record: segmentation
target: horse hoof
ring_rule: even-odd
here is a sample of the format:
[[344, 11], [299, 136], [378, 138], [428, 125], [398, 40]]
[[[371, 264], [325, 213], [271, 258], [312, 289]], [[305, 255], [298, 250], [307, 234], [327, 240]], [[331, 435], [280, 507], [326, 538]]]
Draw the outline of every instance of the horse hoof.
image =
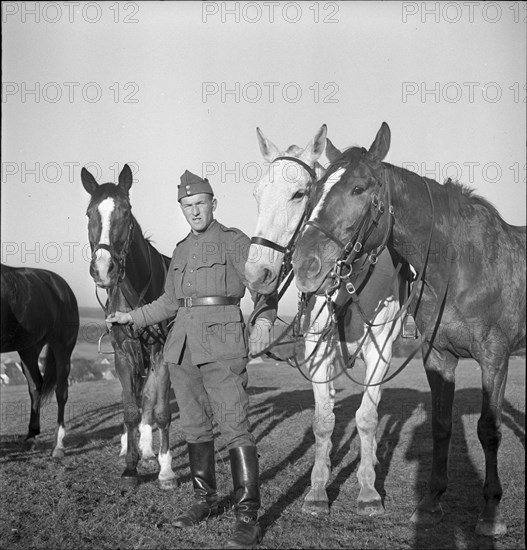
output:
[[122, 492], [133, 490], [137, 487], [139, 482], [137, 474], [133, 475], [123, 474], [120, 479], [120, 488]]
[[479, 519], [475, 529], [476, 535], [491, 537], [489, 536], [501, 536], [507, 534], [507, 527], [505, 522], [501, 521], [488, 521], [481, 519]]
[[36, 443], [36, 438], [32, 437], [29, 437], [25, 439], [23, 443], [23, 447], [24, 451], [32, 451], [36, 450], [37, 442]]
[[327, 501], [311, 501], [307, 502], [305, 501], [302, 508], [302, 512], [313, 515], [325, 514], [329, 514], [329, 506]]
[[357, 504], [357, 515], [367, 516], [382, 515], [385, 513], [385, 509], [383, 505], [381, 500], [376, 500], [372, 501], [366, 502], [359, 501]]
[[433, 526], [438, 524], [442, 520], [443, 516], [443, 511], [440, 505], [436, 510], [426, 510], [418, 508], [414, 511], [409, 521], [420, 526]]
[[65, 453], [63, 449], [59, 448], [55, 448], [52, 453], [52, 458], [59, 460], [63, 459], [65, 457]]
[[175, 478], [170, 478], [172, 479], [159, 479], [159, 483], [160, 489], [168, 491], [172, 490], [176, 488], [177, 488], [177, 482]]

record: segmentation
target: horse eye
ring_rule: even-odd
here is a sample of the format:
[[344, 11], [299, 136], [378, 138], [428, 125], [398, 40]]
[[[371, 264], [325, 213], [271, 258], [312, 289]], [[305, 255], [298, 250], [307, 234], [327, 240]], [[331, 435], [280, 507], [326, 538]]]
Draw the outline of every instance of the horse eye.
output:
[[357, 195], [362, 193], [366, 190], [362, 187], [357, 185], [358, 186], [355, 186], [352, 192], [353, 195]]
[[306, 193], [303, 191], [299, 190], [293, 195], [292, 199], [294, 200], [298, 200], [304, 197]]

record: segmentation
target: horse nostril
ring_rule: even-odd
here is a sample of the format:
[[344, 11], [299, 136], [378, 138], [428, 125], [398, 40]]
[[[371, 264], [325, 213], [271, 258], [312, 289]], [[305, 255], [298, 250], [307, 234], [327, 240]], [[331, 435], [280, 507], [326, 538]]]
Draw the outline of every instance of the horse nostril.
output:
[[261, 281], [264, 282], [268, 281], [272, 276], [272, 272], [268, 268], [264, 268], [263, 271]]
[[311, 259], [306, 262], [306, 271], [307, 277], [313, 277], [319, 274], [321, 269], [321, 263], [318, 257], [312, 255]]

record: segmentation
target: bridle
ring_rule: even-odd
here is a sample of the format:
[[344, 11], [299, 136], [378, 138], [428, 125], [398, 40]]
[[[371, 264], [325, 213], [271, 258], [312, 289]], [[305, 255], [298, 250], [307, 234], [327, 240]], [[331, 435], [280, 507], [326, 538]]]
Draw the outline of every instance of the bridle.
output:
[[[343, 242], [317, 222], [309, 219], [304, 225], [309, 225], [321, 232], [340, 247], [341, 252], [333, 267], [322, 280], [323, 282], [328, 275], [333, 278], [333, 283], [325, 292], [328, 309], [334, 310], [330, 317], [334, 327], [338, 322], [338, 314], [346, 309], [349, 299], [339, 306], [337, 312], [331, 296], [344, 282], [347, 291], [360, 311], [363, 322], [370, 327], [391, 324], [406, 313], [410, 305], [420, 289], [419, 302], [424, 290], [424, 284], [420, 286], [427, 267], [433, 232], [435, 216], [434, 202], [428, 182], [425, 178], [421, 178], [425, 185], [431, 205], [431, 222], [427, 245], [426, 259], [423, 267], [413, 281], [413, 287], [407, 298], [397, 314], [387, 321], [375, 324], [366, 319], [359, 304], [358, 290], [351, 280], [354, 262], [363, 249], [368, 238], [378, 225], [382, 216], [387, 211], [389, 216], [384, 235], [380, 245], [367, 257], [371, 268], [376, 264], [378, 256], [386, 247], [394, 226], [395, 216], [387, 177], [383, 177], [381, 181], [375, 179], [378, 192], [372, 193], [370, 203], [365, 205], [353, 234], [347, 242]], [[402, 364], [394, 373], [375, 384], [360, 383], [347, 373], [347, 366], [353, 363], [358, 355], [367, 336], [367, 332], [351, 358], [348, 357], [347, 350], [341, 339], [341, 349], [347, 365], [342, 371], [354, 382], [365, 387], [377, 386], [391, 380], [404, 369], [419, 350], [430, 330], [434, 318], [432, 333], [436, 333], [445, 304], [449, 283], [448, 276], [437, 301], [434, 311], [414, 348]], [[401, 267], [401, 261], [394, 273], [393, 279], [397, 278]], [[388, 207], [387, 209], [382, 199], [386, 194]], [[433, 343], [432, 338], [427, 355], [431, 350]], [[332, 328], [331, 324], [326, 330], [330, 332]]]
[[127, 235], [123, 245], [119, 254], [114, 251], [110, 245], [103, 243], [99, 243], [94, 247], [92, 247], [92, 252], [91, 261], [93, 261], [97, 252], [100, 250], [106, 250], [110, 255], [112, 259], [118, 266], [118, 282], [121, 282], [125, 276], [126, 260], [132, 240], [133, 233], [135, 228], [134, 218], [131, 214]]
[[292, 273], [292, 258], [294, 251], [296, 241], [304, 225], [305, 221], [310, 215], [312, 208], [312, 189], [317, 180], [316, 170], [300, 159], [290, 156], [279, 156], [273, 160], [273, 163], [282, 160], [292, 161], [300, 166], [309, 174], [310, 178], [306, 188], [306, 192], [307, 202], [301, 217], [289, 241], [285, 247], [275, 242], [261, 237], [252, 237], [250, 243], [260, 245], [272, 249], [283, 254], [283, 259], [277, 285], [278, 287], [286, 277]]
[[[277, 301], [279, 301], [291, 283], [294, 276], [292, 265], [292, 258], [295, 248], [296, 241], [304, 225], [312, 210], [312, 194], [313, 188], [317, 180], [317, 175], [315, 169], [300, 159], [290, 156], [279, 156], [272, 161], [287, 160], [296, 163], [301, 167], [309, 174], [310, 178], [306, 188], [306, 193], [307, 201], [300, 219], [289, 241], [285, 247], [275, 242], [261, 237], [252, 237], [250, 243], [259, 245], [269, 248], [283, 254], [283, 258], [277, 283]], [[280, 360], [269, 351], [275, 346], [281, 343], [295, 327], [295, 321], [300, 319], [300, 315], [297, 315], [294, 320], [281, 335], [265, 349], [251, 357], [257, 357], [265, 354], [275, 359]], [[254, 322], [258, 316], [266, 307], [265, 300], [257, 300], [247, 323], [247, 331]]]
[[[105, 305], [101, 300], [98, 293], [98, 287], [95, 285], [95, 293], [97, 299], [106, 316], [110, 311], [111, 305], [120, 291], [131, 310], [144, 304], [144, 298], [152, 281], [152, 255], [150, 247], [148, 247], [148, 281], [140, 293], [135, 290], [126, 275], [126, 262], [132, 241], [136, 225], [133, 215], [130, 214], [130, 220], [127, 235], [119, 254], [109, 245], [102, 243], [97, 244], [92, 250], [92, 262], [98, 250], [105, 250], [109, 252], [113, 261], [118, 265], [118, 270], [117, 283], [107, 290], [108, 298]], [[135, 335], [129, 327], [119, 327], [123, 330], [128, 333], [129, 339], [134, 340], [139, 337], [143, 344], [145, 336], [156, 342], [163, 344], [166, 339], [166, 331], [162, 330], [161, 325], [156, 325], [142, 329], [139, 335]], [[102, 339], [110, 332], [108, 331], [100, 336], [98, 345], [99, 353], [115, 353], [113, 352], [101, 352], [101, 345]], [[164, 268], [166, 277], [166, 268], [164, 262], [161, 262]], [[141, 373], [142, 377], [146, 376], [146, 373]]]
[[[368, 255], [367, 261], [371, 265], [375, 265], [380, 254], [386, 247], [391, 234], [394, 222], [394, 210], [392, 205], [390, 188], [386, 183], [386, 178], [379, 179], [375, 178], [375, 185], [379, 191], [371, 193], [369, 202], [365, 205], [360, 215], [354, 231], [346, 243], [341, 240], [319, 223], [313, 220], [306, 221], [304, 226], [311, 226], [322, 233], [339, 247], [340, 253], [328, 275], [334, 280], [325, 293], [328, 300], [341, 284], [345, 284], [348, 293], [355, 296], [357, 291], [352, 281], [353, 264], [361, 253], [367, 240], [379, 223], [386, 210], [389, 216], [385, 229], [384, 235], [380, 245]], [[386, 193], [388, 206], [386, 207], [382, 199]]]

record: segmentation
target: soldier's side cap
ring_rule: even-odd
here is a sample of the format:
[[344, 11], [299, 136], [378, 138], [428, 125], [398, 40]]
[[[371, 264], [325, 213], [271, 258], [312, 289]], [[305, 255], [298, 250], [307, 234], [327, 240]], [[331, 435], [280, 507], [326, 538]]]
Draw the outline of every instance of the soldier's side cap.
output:
[[203, 193], [214, 195], [213, 191], [207, 179], [203, 179], [196, 175], [186, 170], [181, 177], [181, 182], [178, 188], [178, 201], [185, 197]]

